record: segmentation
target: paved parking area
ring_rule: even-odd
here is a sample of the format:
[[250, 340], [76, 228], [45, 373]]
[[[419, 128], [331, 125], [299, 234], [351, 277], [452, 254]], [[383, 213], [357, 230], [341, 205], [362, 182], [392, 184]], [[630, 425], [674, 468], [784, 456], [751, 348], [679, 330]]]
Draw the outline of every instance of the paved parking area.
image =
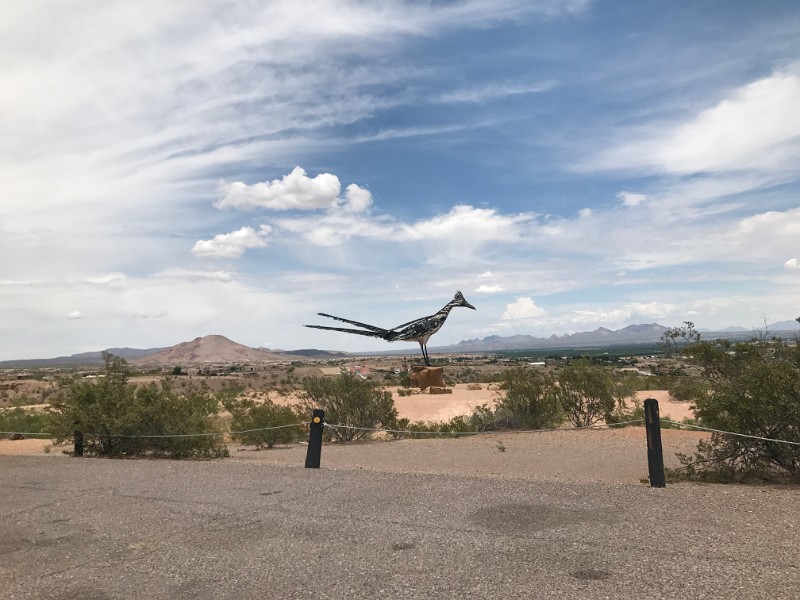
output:
[[506, 477], [389, 473], [351, 469], [308, 469], [234, 460], [196, 462], [52, 458], [45, 456], [0, 456], [0, 588], [5, 599], [256, 598], [754, 598], [797, 598], [800, 594], [800, 489], [679, 484], [658, 490], [643, 485], [520, 480]]

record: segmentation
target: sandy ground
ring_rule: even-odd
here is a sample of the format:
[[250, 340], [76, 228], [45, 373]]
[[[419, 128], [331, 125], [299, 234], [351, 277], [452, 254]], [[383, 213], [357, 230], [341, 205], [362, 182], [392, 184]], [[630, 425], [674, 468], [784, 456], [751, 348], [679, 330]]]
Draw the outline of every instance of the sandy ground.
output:
[[[481, 389], [468, 389], [472, 384], [457, 384], [451, 388], [452, 394], [416, 393], [410, 396], [399, 396], [398, 387], [389, 387], [385, 389], [392, 391], [399, 418], [407, 418], [410, 422], [423, 421], [447, 421], [458, 415], [469, 415], [475, 407], [485, 405], [494, 406], [499, 394], [496, 384], [480, 384]], [[679, 402], [672, 400], [666, 390], [637, 391], [636, 398], [641, 402], [648, 398], [655, 398], [659, 403], [660, 417], [680, 421], [686, 418], [692, 418], [694, 415], [690, 408], [690, 402]], [[279, 404], [293, 404], [297, 402], [297, 397], [270, 395], [271, 399]]]

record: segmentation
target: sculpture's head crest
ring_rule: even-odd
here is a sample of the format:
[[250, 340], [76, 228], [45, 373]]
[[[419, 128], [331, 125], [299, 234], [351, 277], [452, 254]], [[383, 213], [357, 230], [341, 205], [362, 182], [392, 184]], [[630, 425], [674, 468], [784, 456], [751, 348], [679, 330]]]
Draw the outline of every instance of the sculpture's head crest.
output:
[[469, 303], [464, 297], [461, 291], [457, 291], [454, 297], [454, 299], [457, 303], [458, 306], [461, 306], [476, 310], [474, 306]]

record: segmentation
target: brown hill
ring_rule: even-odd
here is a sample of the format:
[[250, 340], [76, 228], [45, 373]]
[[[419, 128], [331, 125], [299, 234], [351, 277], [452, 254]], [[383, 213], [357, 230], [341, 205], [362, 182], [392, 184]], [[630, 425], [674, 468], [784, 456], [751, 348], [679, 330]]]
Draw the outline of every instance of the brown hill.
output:
[[149, 365], [172, 364], [178, 365], [208, 363], [262, 363], [283, 360], [292, 360], [291, 356], [262, 349], [255, 349], [235, 342], [221, 335], [209, 335], [203, 337], [199, 337], [191, 341], [178, 344], [174, 346], [132, 361], [135, 365]]

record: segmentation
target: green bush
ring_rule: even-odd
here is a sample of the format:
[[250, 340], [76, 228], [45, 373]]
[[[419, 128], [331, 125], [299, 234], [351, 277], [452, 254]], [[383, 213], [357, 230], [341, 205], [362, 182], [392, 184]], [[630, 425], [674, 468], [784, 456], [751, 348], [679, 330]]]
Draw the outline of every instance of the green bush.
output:
[[536, 371], [526, 368], [504, 370], [501, 379], [501, 396], [492, 413], [485, 405], [474, 410], [472, 419], [475, 427], [484, 430], [503, 428], [536, 429], [556, 427], [563, 422], [563, 411], [554, 392], [552, 382], [546, 377]]
[[[703, 367], [711, 392], [695, 399], [695, 413], [702, 425], [723, 431], [800, 443], [800, 346], [779, 340], [767, 341], [758, 340], [732, 345], [725, 343], [712, 344], [705, 342], [690, 346], [685, 352]], [[751, 478], [766, 479], [800, 479], [800, 446], [717, 433], [713, 433], [708, 441], [701, 441], [694, 456], [678, 455], [683, 467], [673, 474], [686, 478], [719, 481], [731, 481]]]
[[301, 407], [309, 416], [314, 408], [319, 408], [325, 411], [325, 419], [327, 423], [344, 426], [348, 428], [328, 428], [327, 431], [332, 438], [341, 441], [350, 441], [368, 437], [372, 432], [360, 428], [375, 428], [386, 427], [393, 428], [397, 420], [397, 413], [391, 392], [384, 390], [376, 383], [362, 380], [350, 375], [342, 375], [331, 378], [306, 378], [302, 380]]
[[50, 431], [50, 420], [48, 414], [38, 411], [23, 408], [19, 407], [0, 409], [0, 431], [4, 432], [19, 433], [46, 433]]
[[223, 406], [232, 414], [231, 431], [231, 437], [244, 444], [253, 445], [257, 448], [267, 447], [271, 448], [278, 444], [290, 444], [304, 436], [304, 429], [298, 417], [290, 407], [277, 405], [269, 399], [259, 404], [250, 399], [227, 400]]
[[413, 439], [427, 439], [437, 437], [464, 437], [457, 434], [469, 434], [477, 431], [470, 417], [468, 416], [459, 415], [452, 418], [448, 421], [444, 422], [427, 422], [419, 421], [411, 423], [406, 419], [402, 419], [398, 421], [396, 427], [400, 430], [410, 433], [397, 433], [393, 436], [397, 438], [409, 437]]
[[84, 451], [88, 454], [113, 457], [145, 455], [178, 458], [196, 457], [207, 458], [228, 455], [212, 419], [218, 409], [218, 403], [205, 386], [189, 385], [179, 393], [174, 390], [169, 379], [144, 386], [129, 385], [127, 362], [105, 352], [105, 375], [94, 381], [74, 380], [63, 394], [51, 401], [50, 412], [52, 431], [57, 442], [72, 441], [76, 429], [84, 434]]
[[695, 401], [702, 398], [707, 395], [708, 391], [707, 385], [702, 381], [688, 377], [681, 377], [676, 379], [672, 385], [668, 389], [670, 396], [679, 401]]
[[558, 371], [555, 377], [555, 384], [552, 388], [554, 394], [558, 399], [570, 422], [577, 427], [586, 427], [592, 425], [601, 419], [611, 420], [617, 404], [618, 391], [611, 373], [603, 367], [593, 365], [582, 360], [570, 361], [570, 363]]

